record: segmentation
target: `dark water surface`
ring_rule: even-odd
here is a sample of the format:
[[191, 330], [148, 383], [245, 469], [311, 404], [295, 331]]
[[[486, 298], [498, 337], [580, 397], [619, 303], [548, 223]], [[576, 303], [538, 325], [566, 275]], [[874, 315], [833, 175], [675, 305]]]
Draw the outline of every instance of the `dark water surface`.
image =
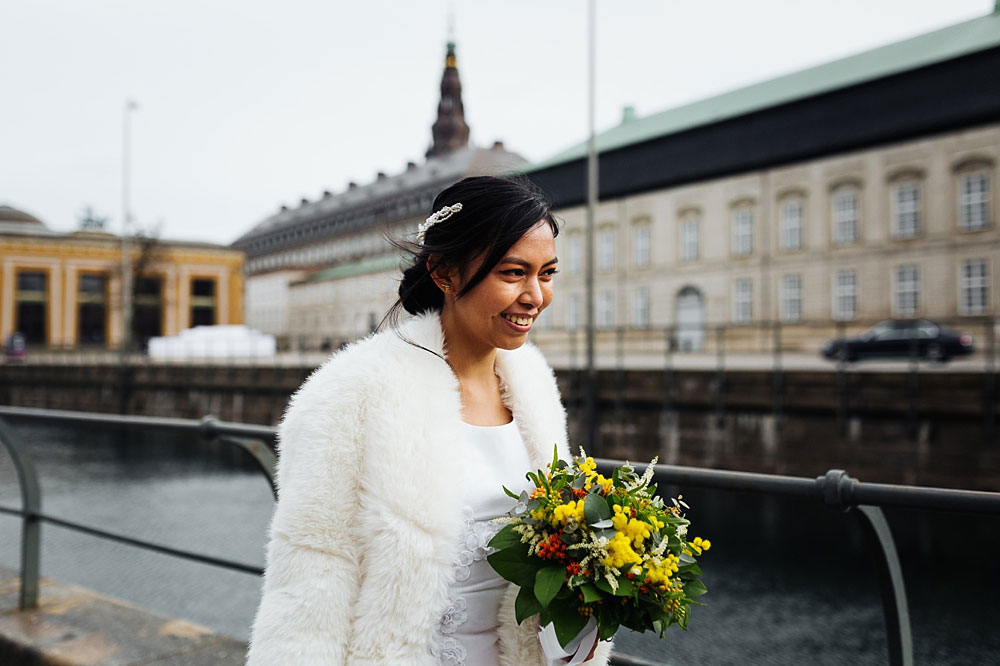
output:
[[[695, 536], [710, 538], [714, 546], [701, 560], [710, 593], [702, 598], [708, 605], [694, 610], [689, 633], [673, 628], [666, 641], [622, 631], [617, 640], [618, 651], [668, 664], [801, 665], [885, 664], [887, 655], [878, 585], [861, 531], [852, 515], [833, 513], [818, 505], [763, 496], [683, 488]], [[272, 499], [266, 480], [237, 452], [192, 438], [147, 434], [124, 437], [117, 433], [65, 428], [14, 426], [14, 431], [34, 459], [41, 478], [44, 511], [53, 515], [169, 545], [261, 566]], [[955, 666], [1000, 664], [1000, 633], [994, 629], [1000, 609], [1000, 517], [887, 509], [906, 577], [917, 664]], [[46, 525], [42, 526], [42, 575], [85, 586], [170, 616], [190, 620], [245, 640], [259, 596], [258, 577], [189, 562]], [[0, 514], [0, 562], [13, 567], [19, 563], [19, 520]], [[4, 450], [0, 448], [0, 505], [19, 506], [20, 496], [13, 467]]]

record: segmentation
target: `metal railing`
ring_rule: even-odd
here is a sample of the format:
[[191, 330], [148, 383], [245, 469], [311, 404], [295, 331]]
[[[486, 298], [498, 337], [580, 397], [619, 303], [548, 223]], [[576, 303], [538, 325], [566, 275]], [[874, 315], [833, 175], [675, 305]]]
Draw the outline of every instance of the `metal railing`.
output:
[[251, 456], [275, 493], [274, 478], [276, 459], [272, 444], [276, 431], [272, 427], [224, 422], [208, 416], [200, 420], [117, 415], [10, 407], [0, 407], [0, 442], [11, 456], [19, 482], [22, 500], [21, 509], [0, 505], [0, 513], [18, 516], [22, 518], [21, 563], [21, 586], [18, 605], [22, 610], [37, 608], [39, 584], [40, 526], [44, 522], [94, 536], [181, 558], [238, 571], [261, 575], [261, 567], [151, 542], [46, 514], [42, 509], [42, 493], [33, 461], [4, 423], [4, 418], [63, 425], [94, 426], [199, 435], [207, 440], [229, 443], [242, 449]]
[[[841, 470], [832, 470], [814, 479], [808, 478], [663, 465], [654, 466], [654, 480], [661, 488], [670, 485], [728, 491], [750, 492], [813, 500], [837, 511], [855, 514], [876, 557], [888, 646], [889, 662], [892, 666], [913, 666], [913, 649], [905, 585], [891, 530], [881, 510], [883, 506], [980, 513], [1000, 516], [1000, 493], [984, 492], [860, 482]], [[199, 420], [129, 416], [10, 407], [0, 407], [0, 440], [10, 453], [19, 479], [22, 496], [22, 508], [0, 506], [0, 512], [22, 517], [21, 583], [20, 608], [37, 608], [40, 542], [40, 523], [44, 522], [147, 549], [208, 564], [255, 574], [262, 573], [260, 567], [186, 551], [122, 535], [44, 514], [41, 508], [41, 491], [33, 463], [4, 423], [4, 418], [64, 425], [83, 425], [192, 434], [238, 446], [251, 455], [275, 492], [274, 473], [276, 460], [272, 446], [276, 432], [272, 427], [221, 422], [209, 416]], [[617, 654], [611, 662], [620, 666], [645, 666], [653, 662]], [[619, 460], [597, 459], [598, 470], [608, 475]]]

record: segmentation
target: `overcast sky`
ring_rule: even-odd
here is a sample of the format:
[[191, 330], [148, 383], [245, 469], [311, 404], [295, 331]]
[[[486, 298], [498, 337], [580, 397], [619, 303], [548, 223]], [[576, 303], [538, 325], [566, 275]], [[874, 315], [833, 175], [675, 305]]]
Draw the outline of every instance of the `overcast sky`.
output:
[[[55, 230], [72, 230], [85, 205], [110, 218], [112, 231], [121, 229], [123, 107], [130, 97], [140, 106], [132, 116], [132, 210], [140, 226], [162, 223], [162, 237], [229, 243], [284, 204], [373, 180], [377, 171], [399, 172], [408, 160], [421, 161], [430, 141], [452, 7], [466, 114], [474, 144], [489, 145], [495, 140], [534, 161], [585, 139], [587, 128], [586, 0], [283, 1], [233, 0], [0, 0], [0, 202], [29, 211]], [[989, 13], [995, 0], [615, 0], [598, 0], [597, 129], [616, 125], [626, 104], [644, 115]]]

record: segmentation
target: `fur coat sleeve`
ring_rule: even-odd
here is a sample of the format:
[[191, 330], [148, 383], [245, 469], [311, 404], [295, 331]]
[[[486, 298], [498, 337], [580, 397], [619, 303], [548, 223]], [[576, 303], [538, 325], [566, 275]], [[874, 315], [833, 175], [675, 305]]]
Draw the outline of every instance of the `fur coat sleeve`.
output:
[[[400, 336], [391, 331], [374, 336], [337, 354], [313, 374], [294, 395], [279, 427], [278, 502], [272, 519], [262, 597], [253, 628], [247, 666], [329, 666], [392, 665], [434, 666], [428, 647], [446, 606], [462, 523], [457, 485], [447, 481], [462, 473], [453, 447], [461, 431], [461, 401], [457, 380], [441, 357], [445, 352], [438, 316], [426, 315], [409, 322]], [[538, 351], [527, 345], [521, 349], [498, 353], [497, 368], [504, 400], [518, 422], [533, 466], [540, 467], [550, 458], [553, 442], [566, 457], [565, 417], [551, 371]], [[518, 626], [513, 618], [514, 585], [501, 608], [500, 644], [502, 666], [546, 666], [537, 639], [537, 618]], [[602, 643], [592, 665], [605, 664], [610, 645]]]

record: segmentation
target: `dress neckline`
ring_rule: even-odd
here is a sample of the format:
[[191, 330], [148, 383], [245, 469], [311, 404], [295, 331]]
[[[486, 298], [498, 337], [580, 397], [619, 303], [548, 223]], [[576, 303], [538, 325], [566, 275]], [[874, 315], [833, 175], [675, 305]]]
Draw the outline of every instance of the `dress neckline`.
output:
[[491, 426], [487, 426], [472, 424], [467, 422], [463, 420], [462, 423], [466, 426], [470, 428], [487, 430], [492, 429], [498, 429], [509, 428], [514, 425], [515, 425], [516, 421], [513, 417], [511, 421], [505, 424]]

